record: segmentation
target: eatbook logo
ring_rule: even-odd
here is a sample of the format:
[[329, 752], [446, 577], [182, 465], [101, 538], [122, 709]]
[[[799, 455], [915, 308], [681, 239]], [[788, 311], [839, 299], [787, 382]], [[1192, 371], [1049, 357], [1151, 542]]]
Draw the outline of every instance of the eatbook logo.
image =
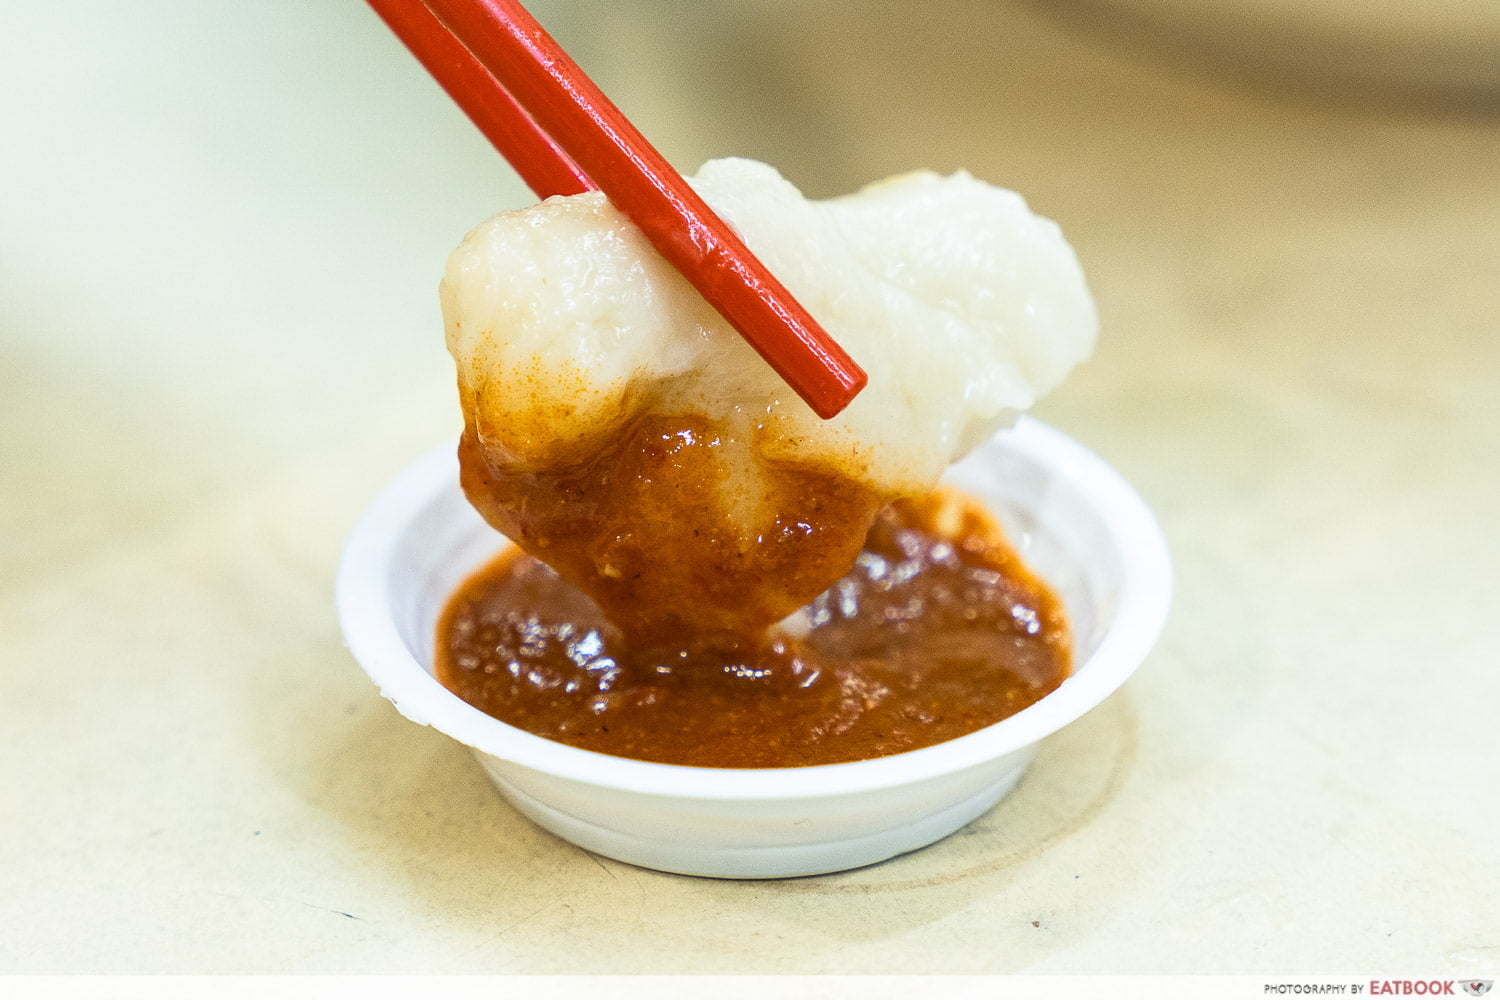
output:
[[1471, 980], [1462, 982], [1462, 987], [1465, 993], [1472, 996], [1483, 996], [1489, 993], [1493, 986], [1494, 980]]

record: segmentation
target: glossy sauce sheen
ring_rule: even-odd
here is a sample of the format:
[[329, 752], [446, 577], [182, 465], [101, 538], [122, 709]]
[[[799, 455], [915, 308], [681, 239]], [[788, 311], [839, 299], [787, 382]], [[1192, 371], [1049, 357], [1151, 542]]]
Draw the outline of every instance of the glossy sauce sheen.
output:
[[[815, 597], [850, 566], [885, 499], [843, 471], [782, 465], [749, 470], [731, 464], [760, 428], [674, 415], [646, 417], [580, 447], [578, 456], [540, 470], [509, 464], [503, 449], [488, 446], [472, 420], [459, 445], [462, 487], [480, 515], [527, 553], [551, 566], [593, 600], [640, 647], [670, 641], [676, 636], [716, 633], [759, 634]], [[545, 418], [535, 433], [546, 435]]]
[[1059, 601], [1026, 569], [982, 507], [948, 492], [917, 501], [897, 501], [878, 514], [852, 569], [783, 626], [766, 630], [698, 630], [675, 642], [654, 629], [648, 641], [627, 642], [592, 600], [532, 558], [512, 549], [468, 580], [449, 602], [438, 628], [436, 673], [440, 681], [471, 704], [512, 726], [578, 747], [641, 760], [715, 767], [793, 767], [860, 760], [925, 747], [971, 733], [1019, 711], [1057, 687], [1070, 670], [1070, 637]]

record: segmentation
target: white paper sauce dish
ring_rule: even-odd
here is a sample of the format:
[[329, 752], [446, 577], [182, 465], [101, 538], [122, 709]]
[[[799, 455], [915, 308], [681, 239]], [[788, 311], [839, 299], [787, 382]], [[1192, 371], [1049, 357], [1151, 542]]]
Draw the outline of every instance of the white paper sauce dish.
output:
[[774, 878], [825, 873], [867, 865], [935, 842], [987, 811], [1017, 783], [1042, 739], [1083, 715], [1118, 688], [1143, 661], [1163, 628], [1171, 592], [1171, 565], [1163, 535], [1145, 503], [1113, 469], [1078, 443], [1036, 420], [1024, 417], [953, 468], [945, 480], [986, 502], [1007, 530], [1010, 543], [1062, 600], [1074, 634], [1074, 672], [1056, 690], [1017, 714], [965, 737], [922, 749], [860, 762], [784, 769], [719, 769], [648, 763], [578, 749], [524, 732], [486, 715], [445, 689], [432, 675], [436, 621], [458, 584], [510, 544], [481, 520], [460, 491], [454, 448], [443, 448], [417, 461], [380, 492], [347, 541], [337, 581], [337, 610], [348, 647], [399, 712], [470, 747], [505, 798], [534, 822], [582, 848], [622, 861], [668, 872], [730, 878]]

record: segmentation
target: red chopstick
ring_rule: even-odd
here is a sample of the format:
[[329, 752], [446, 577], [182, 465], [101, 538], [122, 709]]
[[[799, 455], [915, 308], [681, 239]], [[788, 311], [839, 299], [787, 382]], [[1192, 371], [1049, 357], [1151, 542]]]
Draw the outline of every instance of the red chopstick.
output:
[[[826, 419], [838, 414], [868, 381], [865, 374], [606, 97], [516, 0], [428, 0], [425, 9], [419, 0], [370, 0], [371, 4], [540, 196], [578, 191], [551, 189], [558, 173], [586, 186], [595, 185], [644, 232], [653, 245], [722, 315], [818, 415]], [[537, 171], [535, 160], [551, 160], [545, 171]]]
[[569, 195], [595, 189], [585, 173], [532, 120], [511, 95], [444, 26], [422, 2], [409, 0], [368, 0], [374, 10], [508, 161], [537, 196]]

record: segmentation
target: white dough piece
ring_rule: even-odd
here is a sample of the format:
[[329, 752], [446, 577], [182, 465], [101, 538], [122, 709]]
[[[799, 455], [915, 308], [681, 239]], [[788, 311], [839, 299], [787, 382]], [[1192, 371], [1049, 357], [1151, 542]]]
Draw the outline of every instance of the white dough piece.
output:
[[458, 364], [460, 392], [485, 444], [522, 467], [547, 468], [644, 411], [705, 414], [745, 429], [756, 460], [836, 467], [891, 495], [930, 490], [945, 468], [1056, 386], [1092, 350], [1098, 320], [1079, 265], [1056, 225], [1031, 213], [1020, 196], [959, 173], [945, 177], [926, 171], [897, 176], [836, 200], [809, 201], [771, 167], [741, 158], [709, 161], [692, 180], [694, 187], [868, 374], [870, 383], [844, 412], [829, 422], [819, 419], [655, 251], [640, 232], [597, 192], [561, 198], [497, 216], [471, 231], [451, 256], [441, 290], [448, 346]]

